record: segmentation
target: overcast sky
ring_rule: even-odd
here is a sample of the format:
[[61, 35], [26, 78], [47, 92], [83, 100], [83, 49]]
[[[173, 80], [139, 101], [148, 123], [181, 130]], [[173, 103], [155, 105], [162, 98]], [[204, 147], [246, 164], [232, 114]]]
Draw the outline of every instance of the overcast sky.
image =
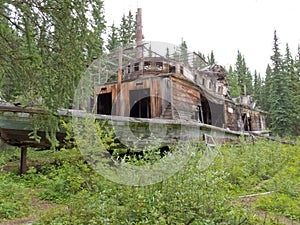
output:
[[200, 52], [206, 55], [208, 55], [212, 49], [218, 64], [228, 67], [235, 64], [238, 49], [244, 55], [246, 62], [252, 73], [256, 70], [263, 76], [267, 65], [270, 61], [270, 57], [272, 53], [273, 39], [274, 31], [276, 28], [280, 43], [281, 53], [284, 54], [286, 42], [288, 43], [294, 58], [300, 41], [300, 27], [299, 20], [300, 0], [193, 0], [178, 1], [174, 0], [104, 0], [105, 15], [109, 26], [114, 22], [118, 25], [123, 14], [127, 14], [130, 9], [134, 14], [138, 7], [142, 8], [143, 32], [146, 41], [161, 41], [179, 45], [182, 39], [185, 40], [190, 51]]

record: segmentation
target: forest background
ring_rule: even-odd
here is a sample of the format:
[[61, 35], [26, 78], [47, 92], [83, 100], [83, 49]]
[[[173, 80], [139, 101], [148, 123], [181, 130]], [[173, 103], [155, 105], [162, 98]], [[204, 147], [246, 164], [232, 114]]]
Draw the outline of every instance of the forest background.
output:
[[[18, 149], [1, 144], [0, 167], [0, 224], [200, 224], [300, 224], [299, 175], [299, 139], [294, 146], [262, 140], [250, 144], [242, 139], [238, 146], [227, 145], [220, 147], [220, 154], [206, 171], [199, 170], [204, 145], [193, 149], [194, 154], [184, 168], [170, 178], [151, 186], [135, 187], [120, 185], [105, 179], [89, 167], [76, 147], [68, 149], [28, 152], [28, 173], [22, 176], [17, 175], [20, 157]], [[73, 98], [73, 94], [83, 73], [95, 57], [101, 57], [119, 46], [134, 43], [136, 23], [135, 16], [132, 12], [122, 16], [121, 24], [107, 24], [104, 15], [105, 6], [101, 0], [70, 1], [28, 1], [0, 0], [0, 87], [2, 100], [20, 104], [24, 106], [36, 104], [36, 99], [42, 98], [44, 102], [43, 106], [46, 110], [55, 111], [59, 108], [68, 108]], [[268, 123], [274, 135], [299, 137], [300, 111], [300, 46], [296, 56], [291, 55], [288, 43], [285, 50], [280, 49], [278, 34], [274, 30], [273, 53], [270, 57], [271, 63], [266, 66], [266, 74], [259, 74], [249, 68], [242, 53], [238, 50], [235, 64], [226, 69], [232, 99], [243, 94], [246, 86], [246, 94], [252, 95], [258, 107], [268, 112]], [[211, 65], [218, 62], [214, 54], [204, 55], [199, 52]], [[189, 44], [184, 41], [178, 45], [186, 49]]]
[[[64, 2], [49, 1], [45, 2], [35, 1], [1, 1], [0, 16], [0, 46], [1, 50], [0, 57], [0, 86], [2, 98], [11, 102], [20, 102], [24, 105], [33, 105], [36, 99], [43, 99], [45, 108], [52, 110], [69, 107], [75, 89], [87, 65], [91, 63], [94, 58], [101, 57], [109, 51], [121, 46], [131, 44], [135, 41], [136, 19], [134, 14], [129, 11], [127, 15], [123, 15], [120, 24], [107, 24], [104, 15], [105, 6], [101, 0], [87, 0], [80, 3], [76, 1]], [[265, 74], [260, 74], [248, 67], [245, 58], [242, 53], [238, 50], [235, 64], [226, 69], [228, 73], [227, 77], [230, 87], [231, 98], [246, 94], [252, 95], [258, 107], [263, 110], [269, 112], [267, 120], [268, 126], [274, 135], [287, 136], [298, 136], [300, 132], [300, 46], [296, 55], [292, 57], [288, 42], [284, 50], [279, 48], [280, 41], [275, 29], [273, 44], [273, 53], [270, 57], [270, 64], [266, 66]], [[211, 64], [218, 63], [213, 51], [207, 56], [202, 54], [200, 49], [199, 53]], [[188, 48], [188, 44], [182, 39], [181, 47]]]

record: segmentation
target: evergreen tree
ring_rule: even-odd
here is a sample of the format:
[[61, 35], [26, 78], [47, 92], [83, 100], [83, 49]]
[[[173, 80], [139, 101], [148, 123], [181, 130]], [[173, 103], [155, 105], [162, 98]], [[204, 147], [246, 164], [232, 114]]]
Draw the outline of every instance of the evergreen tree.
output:
[[207, 63], [205, 59], [205, 55], [203, 54], [199, 51], [197, 52], [199, 53], [194, 53], [193, 57], [193, 61], [192, 62], [193, 68], [195, 68], [199, 69], [203, 68], [207, 66]]
[[204, 54], [199, 51], [198, 52], [197, 54], [200, 56], [201, 59], [202, 57], [203, 61], [206, 61], [206, 58]]
[[136, 36], [136, 17], [135, 19], [133, 15], [130, 10], [127, 16], [123, 15], [120, 26], [119, 25], [118, 31], [119, 41], [122, 46], [126, 46], [127, 45], [135, 42]]
[[[7, 1], [0, 12], [1, 30], [2, 35], [0, 37], [1, 49], [7, 49], [3, 54], [3, 60], [1, 60], [0, 66], [4, 79], [1, 83], [3, 88], [8, 85], [18, 90], [15, 94], [6, 89], [4, 94], [7, 99], [13, 101], [16, 99], [22, 101], [26, 105], [34, 103], [35, 99], [42, 97], [46, 108], [56, 110], [57, 108], [68, 107], [70, 101], [73, 97], [73, 93], [82, 74], [86, 68], [86, 64], [90, 62], [93, 56], [101, 54], [103, 41], [101, 35], [104, 29], [104, 18], [101, 13], [102, 1], [83, 1], [79, 3], [75, 1], [60, 3], [56, 1], [48, 1], [46, 2], [38, 1], [34, 4], [27, 2]], [[88, 13], [94, 16], [87, 16]]]
[[110, 51], [111, 51], [121, 46], [126, 46], [135, 42], [136, 36], [136, 18], [134, 18], [132, 13], [129, 11], [127, 16], [123, 15], [121, 21], [121, 22], [118, 27], [113, 23], [110, 27], [110, 29], [108, 35], [107, 43], [106, 48]]
[[180, 61], [184, 62], [184, 63], [188, 64], [188, 48], [186, 43], [182, 38], [182, 41], [179, 48], [179, 57]]
[[240, 96], [240, 87], [238, 83], [238, 78], [231, 65], [230, 66], [228, 71], [227, 80], [229, 85], [230, 91], [230, 97], [234, 98]]
[[257, 106], [259, 106], [262, 100], [262, 82], [260, 74], [257, 74], [257, 72], [255, 69], [254, 75], [254, 79], [253, 90], [254, 98], [256, 102]]
[[292, 100], [295, 108], [294, 110], [293, 123], [293, 127], [294, 135], [299, 136], [300, 134], [300, 46], [299, 44], [297, 55], [295, 59], [295, 65], [294, 63], [295, 72], [294, 81], [295, 87]]
[[118, 32], [117, 28], [114, 24], [114, 22], [110, 27], [110, 31], [108, 35], [108, 42], [107, 40], [108, 44], [107, 43], [106, 48], [110, 51], [111, 51], [119, 47], [120, 46], [120, 42], [118, 36]]
[[[259, 104], [259, 105], [263, 110], [268, 111], [270, 110], [270, 103], [271, 105], [270, 96], [271, 88], [272, 74], [272, 70], [269, 64], [268, 63], [265, 75], [265, 79], [263, 83], [261, 100]], [[270, 126], [270, 121], [268, 116], [267, 121], [267, 125]]]
[[270, 86], [270, 110], [269, 110], [271, 122], [271, 128], [273, 133], [280, 136], [287, 135], [291, 135], [292, 131], [291, 127], [292, 123], [290, 116], [292, 112], [292, 103], [290, 98], [289, 81], [289, 77], [287, 71], [286, 62], [283, 61], [282, 56], [280, 52], [279, 45], [279, 41], [275, 30], [274, 34], [273, 51], [273, 55], [271, 56], [272, 64], [272, 78]]
[[246, 94], [248, 95], [252, 94], [253, 90], [252, 81], [252, 76], [246, 64], [244, 56], [238, 50], [236, 65], [235, 63], [235, 68], [234, 72], [235, 72], [238, 79], [238, 83], [239, 87], [240, 90], [239, 95], [244, 95], [244, 90], [246, 87]]
[[288, 96], [291, 102], [291, 107], [290, 112], [291, 110], [290, 118], [292, 125], [292, 133], [295, 135], [299, 135], [299, 125], [300, 127], [299, 118], [299, 110], [300, 108], [298, 103], [299, 93], [299, 76], [297, 73], [297, 57], [296, 57], [295, 61], [291, 55], [291, 53], [288, 44], [286, 44], [286, 50], [283, 62], [283, 71], [286, 77], [287, 77], [289, 92], [289, 96]]
[[[1, 55], [0, 66], [1, 79], [0, 86], [3, 96], [9, 101], [18, 101], [24, 106], [35, 105], [38, 99], [42, 99], [42, 103], [40, 107], [51, 112], [56, 112], [60, 108], [69, 108], [74, 96], [74, 92], [82, 76], [86, 69], [86, 65], [92, 61], [93, 57], [102, 54], [102, 48], [103, 42], [102, 35], [105, 29], [104, 18], [102, 13], [103, 1], [99, 0], [85, 0], [80, 2], [73, 0], [60, 2], [52, 0], [46, 1], [17, 1], [9, 0], [4, 3], [0, 3], [0, 27], [1, 31], [0, 40]], [[46, 128], [51, 134], [47, 135], [53, 144], [56, 145], [54, 133], [55, 133], [58, 118], [49, 113], [42, 121], [34, 121], [37, 127], [47, 124]], [[36, 130], [32, 137], [37, 138]]]
[[209, 65], [213, 65], [217, 63], [216, 62], [213, 51], [211, 51], [210, 55], [208, 55], [207, 59], [208, 57], [208, 63]]

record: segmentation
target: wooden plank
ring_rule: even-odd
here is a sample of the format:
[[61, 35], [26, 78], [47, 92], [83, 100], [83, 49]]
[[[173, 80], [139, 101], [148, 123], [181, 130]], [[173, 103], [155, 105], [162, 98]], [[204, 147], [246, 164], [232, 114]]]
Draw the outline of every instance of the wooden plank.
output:
[[20, 168], [20, 175], [26, 174], [27, 170], [27, 147], [25, 146], [21, 146], [21, 153]]

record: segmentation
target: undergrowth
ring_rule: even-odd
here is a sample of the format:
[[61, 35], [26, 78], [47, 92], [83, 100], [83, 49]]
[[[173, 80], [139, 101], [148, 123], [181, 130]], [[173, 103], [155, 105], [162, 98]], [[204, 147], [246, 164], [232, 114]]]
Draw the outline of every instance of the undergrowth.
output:
[[[283, 216], [296, 223], [300, 221], [299, 197], [300, 145], [292, 146], [266, 141], [258, 141], [253, 144], [242, 142], [238, 145], [228, 145], [222, 146], [220, 153], [209, 168], [205, 170], [200, 170], [202, 153], [198, 149], [181, 170], [171, 177], [153, 185], [138, 187], [117, 184], [106, 179], [92, 169], [76, 148], [41, 152], [29, 151], [29, 159], [33, 162], [27, 174], [22, 176], [16, 176], [16, 168], [5, 169], [6, 165], [18, 160], [19, 152], [15, 150], [7, 151], [0, 155], [0, 160], [2, 172], [0, 176], [0, 222], [30, 215], [35, 213], [30, 203], [33, 194], [42, 201], [65, 206], [51, 209], [36, 220], [34, 224], [281, 224], [279, 218]], [[250, 205], [239, 202], [240, 196], [263, 193], [267, 192], [271, 194], [256, 196]], [[268, 218], [259, 216], [259, 212], [265, 212], [272, 216]]]

